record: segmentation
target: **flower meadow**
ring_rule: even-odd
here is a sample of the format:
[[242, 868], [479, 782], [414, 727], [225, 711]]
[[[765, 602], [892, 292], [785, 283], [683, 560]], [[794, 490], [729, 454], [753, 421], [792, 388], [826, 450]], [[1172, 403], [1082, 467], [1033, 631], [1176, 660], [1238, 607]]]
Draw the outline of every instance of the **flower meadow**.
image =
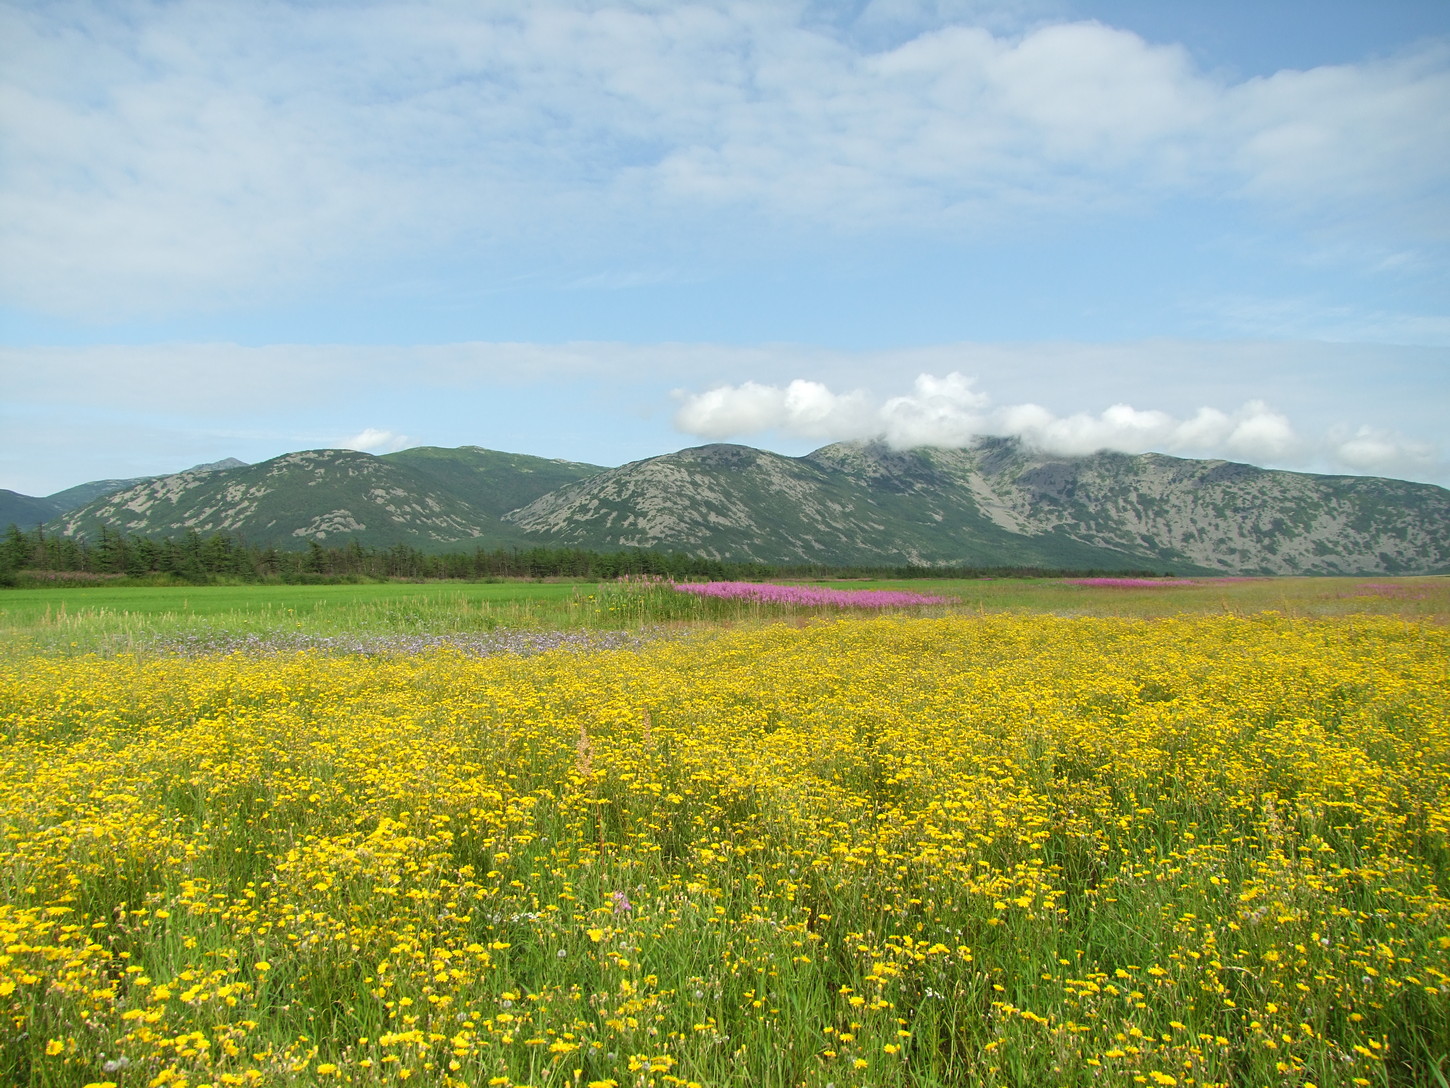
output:
[[1140, 589], [1177, 588], [1199, 585], [1197, 581], [1186, 579], [1163, 578], [1105, 577], [1087, 577], [1083, 578], [1064, 579], [1064, 584], [1093, 588]]
[[50, 1086], [352, 1085], [586, 1086], [1444, 1085], [1450, 1062], [1450, 630], [1378, 616], [1318, 620], [1269, 614], [1147, 620], [1037, 616], [864, 617], [697, 632], [624, 646], [480, 656], [446, 644], [384, 654], [304, 652], [13, 657], [0, 682], [0, 1083]]
[[705, 583], [679, 583], [672, 586], [675, 591], [706, 598], [757, 601], [770, 604], [813, 607], [894, 609], [919, 605], [952, 603], [953, 598], [894, 590], [848, 590], [787, 584], [718, 581]]

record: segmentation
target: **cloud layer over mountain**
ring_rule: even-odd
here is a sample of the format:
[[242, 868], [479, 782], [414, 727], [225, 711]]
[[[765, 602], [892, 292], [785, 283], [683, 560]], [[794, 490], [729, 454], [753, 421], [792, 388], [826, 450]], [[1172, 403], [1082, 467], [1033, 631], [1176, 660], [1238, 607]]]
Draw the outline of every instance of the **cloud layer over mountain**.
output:
[[748, 382], [680, 396], [675, 425], [684, 433], [707, 439], [737, 438], [771, 432], [822, 441], [879, 438], [898, 448], [965, 446], [985, 435], [1020, 437], [1036, 448], [1063, 454], [1084, 454], [1106, 449], [1132, 453], [1155, 451], [1194, 457], [1220, 457], [1260, 464], [1331, 462], [1353, 472], [1394, 472], [1412, 464], [1423, 471], [1437, 468], [1437, 448], [1364, 426], [1349, 435], [1328, 433], [1311, 439], [1297, 433], [1287, 417], [1260, 400], [1249, 401], [1231, 410], [1205, 406], [1186, 417], [1118, 402], [1097, 413], [1079, 412], [1061, 416], [1034, 402], [992, 407], [989, 395], [976, 389], [972, 379], [954, 371], [943, 377], [919, 374], [909, 392], [878, 400], [859, 390], [838, 394], [819, 382], [797, 379], [782, 386]]

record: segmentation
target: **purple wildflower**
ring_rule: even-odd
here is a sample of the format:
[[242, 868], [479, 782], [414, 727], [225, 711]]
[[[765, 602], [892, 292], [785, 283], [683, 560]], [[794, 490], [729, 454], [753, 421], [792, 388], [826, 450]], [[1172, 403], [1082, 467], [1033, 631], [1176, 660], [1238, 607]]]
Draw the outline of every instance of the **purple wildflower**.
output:
[[490, 632], [434, 634], [354, 633], [334, 635], [314, 635], [297, 632], [240, 633], [217, 631], [158, 637], [147, 645], [151, 651], [186, 656], [208, 656], [234, 653], [257, 654], [286, 654], [309, 651], [333, 654], [375, 656], [417, 654], [446, 649], [470, 656], [482, 657], [503, 654], [526, 656], [553, 651], [588, 652], [639, 648], [659, 635], [654, 631], [533, 631], [501, 629]]
[[673, 584], [675, 590], [703, 597], [722, 599], [741, 599], [781, 605], [884, 608], [953, 603], [952, 598], [889, 590], [845, 590], [766, 583], [724, 582], [711, 582], [698, 584]]
[[1064, 579], [1064, 584], [1098, 588], [1149, 588], [1193, 586], [1200, 584], [1190, 579], [1107, 577], [1098, 577], [1094, 578]]

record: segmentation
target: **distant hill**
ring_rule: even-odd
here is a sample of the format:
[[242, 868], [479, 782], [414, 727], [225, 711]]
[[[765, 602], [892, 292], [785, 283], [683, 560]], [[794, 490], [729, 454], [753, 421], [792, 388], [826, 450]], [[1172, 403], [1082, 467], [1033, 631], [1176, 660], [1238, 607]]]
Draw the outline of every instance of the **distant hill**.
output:
[[83, 483], [48, 496], [48, 500], [56, 505], [61, 513], [76, 509], [103, 496], [141, 484], [155, 477], [140, 477], [138, 478], [102, 480]]
[[229, 468], [224, 471], [198, 469], [149, 480], [98, 499], [61, 517], [58, 530], [89, 538], [104, 526], [143, 536], [177, 535], [188, 531], [233, 533], [255, 544], [295, 548], [311, 540], [337, 542], [352, 539], [378, 547], [404, 543], [431, 550], [481, 543], [491, 546], [526, 543], [521, 533], [500, 520], [510, 507], [600, 468], [465, 447], [448, 451], [424, 448], [379, 457], [345, 450], [318, 450], [287, 454], [256, 465]]
[[[98, 480], [79, 484], [42, 498], [34, 498], [0, 488], [0, 527], [14, 523], [26, 529], [54, 520], [63, 514], [79, 508], [100, 498], [147, 482], [158, 477]], [[221, 461], [194, 466], [190, 471], [213, 471], [246, 466], [244, 462], [231, 457]]]
[[380, 456], [337, 450], [294, 452], [257, 465], [222, 464], [132, 483], [51, 519], [59, 531], [93, 538], [103, 526], [147, 537], [226, 531], [255, 544], [294, 548], [307, 541], [388, 546], [401, 543], [431, 551], [541, 545], [606, 550], [637, 546], [719, 559], [883, 565], [1001, 565], [1259, 574], [1422, 573], [1450, 571], [1450, 492], [1436, 486], [1384, 479], [1282, 472], [1221, 461], [1103, 452], [1078, 458], [1043, 454], [1012, 439], [986, 439], [968, 448], [896, 451], [878, 443], [839, 443], [797, 459], [729, 443], [706, 445], [610, 468], [467, 447], [414, 449]]
[[15, 524], [27, 529], [45, 523], [49, 523], [63, 512], [64, 508], [50, 499], [27, 496], [7, 489], [0, 489], [0, 526]]

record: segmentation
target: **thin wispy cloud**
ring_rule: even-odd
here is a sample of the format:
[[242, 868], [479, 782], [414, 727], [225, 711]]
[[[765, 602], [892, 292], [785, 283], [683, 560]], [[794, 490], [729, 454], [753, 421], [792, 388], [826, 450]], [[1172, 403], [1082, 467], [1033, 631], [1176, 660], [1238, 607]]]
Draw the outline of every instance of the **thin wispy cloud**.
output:
[[1450, 482], [1442, 442], [1450, 369], [1445, 270], [1450, 247], [1450, 18], [1431, 5], [1325, 11], [1313, 35], [1274, 33], [1291, 23], [1276, 5], [1136, 5], [1097, 0], [729, 0], [220, 4], [205, 0], [20, 0], [0, 6], [0, 387], [0, 484], [38, 495], [87, 479], [156, 473], [234, 455], [250, 462], [308, 446], [473, 445], [608, 464], [664, 452], [684, 438], [753, 437], [793, 454], [842, 436], [945, 443], [998, 432], [1056, 449], [1138, 448]]
[[[322, 277], [353, 274], [357, 265], [425, 251], [457, 256], [460, 239], [478, 259], [509, 247], [580, 254], [628, 247], [643, 222], [666, 222], [682, 253], [785, 227], [805, 238], [890, 231], [952, 232], [968, 238], [1173, 198], [1242, 201], [1375, 247], [1446, 242], [1450, 213], [1443, 148], [1450, 145], [1450, 48], [1438, 43], [1363, 62], [1232, 82], [1198, 67], [1184, 48], [1090, 21], [1015, 31], [955, 23], [927, 26], [903, 8], [897, 25], [919, 28], [892, 46], [876, 48], [810, 20], [808, 6], [775, 0], [614, 6], [547, 1], [509, 10], [438, 3], [387, 6], [54, 3], [5, 9], [3, 104], [9, 166], [0, 169], [0, 290], [10, 299], [61, 314], [157, 313], [287, 295]], [[861, 17], [868, 28], [890, 18], [876, 4]]]

